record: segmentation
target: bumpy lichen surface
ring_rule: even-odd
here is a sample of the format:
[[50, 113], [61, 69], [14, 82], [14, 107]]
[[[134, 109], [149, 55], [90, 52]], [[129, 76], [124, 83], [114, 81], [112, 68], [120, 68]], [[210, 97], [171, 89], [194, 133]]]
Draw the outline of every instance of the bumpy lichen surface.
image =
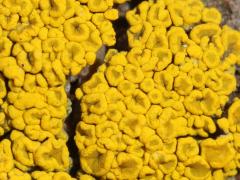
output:
[[128, 12], [126, 16], [130, 26], [127, 33], [130, 47], [128, 52], [119, 52], [114, 49], [108, 51], [104, 63], [93, 76], [76, 91], [77, 98], [81, 99], [82, 118], [76, 129], [75, 141], [79, 149], [81, 166], [83, 173], [81, 179], [90, 179], [97, 176], [103, 179], [184, 179], [203, 180], [209, 179], [219, 180], [236, 175], [240, 165], [240, 100], [236, 99], [230, 107], [227, 114], [223, 114], [224, 107], [229, 100], [229, 95], [236, 90], [235, 65], [240, 63], [240, 33], [226, 26], [220, 26], [221, 20], [221, 14], [214, 8], [206, 8], [200, 0], [163, 0], [153, 1], [143, 1], [138, 7]]
[[[82, 118], [77, 126], [75, 140], [79, 149], [81, 169], [78, 179], [83, 180], [91, 180], [97, 177], [104, 179], [213, 179], [217, 180], [236, 175], [240, 165], [240, 100], [236, 98], [228, 110], [227, 115], [222, 112], [229, 99], [229, 95], [236, 90], [235, 65], [240, 63], [240, 33], [226, 26], [220, 26], [221, 14], [214, 8], [205, 8], [200, 0], [150, 0], [142, 3], [135, 9], [128, 12], [126, 16], [130, 26], [127, 33], [130, 49], [126, 52], [119, 52], [114, 49], [109, 50], [104, 63], [94, 75], [76, 91], [76, 97], [81, 100]], [[95, 62], [97, 52], [101, 46], [113, 46], [115, 42], [115, 33], [111, 23], [118, 18], [118, 12], [113, 5], [123, 3], [127, 0], [0, 0], [0, 167], [0, 180], [68, 180], [75, 179], [68, 174], [72, 164], [67, 145], [68, 137], [64, 129], [64, 122], [68, 114], [69, 102], [66, 91], [67, 77], [78, 75], [83, 68]]]
[[123, 3], [125, 0], [30, 0], [0, 0], [0, 117], [0, 136], [6, 135], [0, 143], [0, 180], [26, 180], [30, 179], [45, 180], [68, 180], [73, 179], [68, 173], [71, 166], [71, 160], [69, 156], [69, 152], [66, 144], [68, 137], [64, 129], [64, 122], [68, 114], [67, 110], [69, 103], [65, 89], [67, 76], [73, 76], [78, 75], [83, 68], [94, 63], [98, 49], [103, 45], [110, 46], [114, 45], [115, 41], [115, 33], [111, 21], [118, 19], [118, 11], [113, 8], [114, 3]]

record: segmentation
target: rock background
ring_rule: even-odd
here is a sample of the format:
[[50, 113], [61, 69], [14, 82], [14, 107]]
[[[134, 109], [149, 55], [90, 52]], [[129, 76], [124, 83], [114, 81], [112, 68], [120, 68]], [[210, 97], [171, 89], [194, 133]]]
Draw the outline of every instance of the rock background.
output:
[[203, 0], [203, 1], [206, 5], [210, 7], [210, 6], [217, 7], [221, 12], [223, 16], [223, 20], [222, 24], [226, 24], [236, 29], [240, 30], [240, 0]]

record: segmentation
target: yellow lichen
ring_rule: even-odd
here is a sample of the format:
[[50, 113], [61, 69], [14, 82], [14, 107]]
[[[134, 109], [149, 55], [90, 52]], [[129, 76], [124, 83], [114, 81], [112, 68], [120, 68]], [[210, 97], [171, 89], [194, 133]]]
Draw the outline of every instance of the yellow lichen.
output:
[[53, 139], [49, 138], [51, 139], [49, 139], [41, 144], [37, 149], [34, 154], [34, 159], [36, 163], [36, 165], [44, 169], [44, 170], [51, 171], [55, 170], [62, 171], [67, 170], [69, 166], [70, 162], [69, 157], [69, 153], [66, 145], [65, 144], [64, 140], [60, 139], [59, 140]]
[[[236, 71], [235, 65], [240, 63], [240, 33], [227, 26], [221, 27], [222, 16], [216, 8], [206, 8], [200, 0], [163, 0], [155, 1], [149, 0], [128, 11], [125, 15], [129, 25], [127, 32], [129, 46], [128, 51], [109, 50], [105, 57], [104, 63], [92, 77], [84, 83], [75, 92], [77, 99], [81, 101], [81, 120], [76, 127], [75, 141], [79, 151], [81, 169], [78, 173], [80, 179], [85, 180], [97, 178], [105, 179], [223, 179], [235, 175], [240, 166], [239, 143], [239, 99], [235, 99], [227, 113], [223, 113], [230, 96], [237, 88]], [[118, 38], [111, 22], [118, 19], [119, 15], [117, 4], [124, 4], [127, 0], [0, 0], [0, 134], [3, 139], [0, 144], [0, 179], [25, 180], [31, 179], [48, 180], [72, 180], [68, 172], [72, 166], [67, 145], [68, 137], [65, 129], [64, 122], [71, 110], [70, 106], [71, 90], [67, 97], [69, 81], [76, 78], [84, 68], [94, 64], [97, 57], [106, 46], [113, 46]], [[126, 5], [118, 7], [122, 9]], [[213, 139], [211, 134], [217, 137]]]
[[234, 150], [231, 144], [227, 142], [231, 141], [230, 140], [230, 137], [221, 137], [216, 140], [211, 139], [207, 139], [201, 142], [201, 154], [203, 157], [209, 164], [212, 168], [222, 168], [228, 164], [229, 162], [233, 160], [234, 156]]
[[1, 163], [0, 164], [0, 171], [3, 172], [7, 173], [8, 172], [14, 167], [13, 157], [11, 149], [11, 142], [9, 140], [5, 139], [6, 140], [1, 141], [0, 146], [1, 151], [0, 152]]
[[199, 151], [198, 144], [196, 140], [195, 140], [191, 137], [187, 137], [185, 138], [179, 138], [178, 141], [177, 153], [179, 160], [184, 161], [188, 160], [188, 159], [197, 155], [198, 155]]
[[[228, 112], [228, 117], [224, 117], [224, 109], [229, 99], [229, 95], [236, 90], [235, 66], [239, 55], [239, 33], [229, 27], [221, 27], [221, 15], [216, 9], [204, 7], [203, 3], [199, 0], [176, 1], [170, 0], [158, 1], [144, 1], [135, 8], [126, 13], [126, 18], [130, 26], [127, 31], [129, 46], [129, 50], [120, 52], [116, 49], [110, 49], [105, 56], [105, 62], [91, 78], [80, 87], [83, 91], [78, 95], [81, 96], [82, 117], [77, 129], [75, 138], [79, 149], [80, 161], [84, 163], [85, 171], [88, 175], [109, 179], [212, 179], [233, 176], [237, 171], [238, 157], [234, 158], [237, 148], [239, 152], [238, 133], [238, 104], [239, 100], [235, 100]], [[82, 153], [90, 149], [97, 151], [99, 155], [94, 159], [98, 162], [99, 157], [104, 156], [97, 169], [94, 164], [87, 161]], [[105, 155], [109, 151], [114, 154], [111, 160], [111, 165], [104, 169], [108, 160], [104, 161]], [[215, 141], [211, 137], [219, 134], [219, 128], [230, 135], [226, 138], [217, 136]], [[99, 24], [104, 22], [103, 17], [104, 15], [94, 15], [94, 21]], [[98, 5], [107, 8], [105, 1], [101, 1]], [[124, 156], [125, 161], [117, 159]], [[91, 169], [96, 168], [96, 173]], [[230, 138], [234, 132], [234, 138]]]
[[97, 147], [97, 145], [92, 145], [82, 151], [82, 155], [80, 158], [81, 165], [83, 170], [88, 173], [91, 174], [98, 176], [102, 176], [108, 172], [111, 167], [112, 162], [114, 158], [114, 154], [112, 151], [108, 151], [104, 149]]
[[210, 168], [207, 162], [200, 156], [194, 156], [194, 157], [188, 160], [185, 164], [186, 167], [185, 172], [185, 176], [191, 179], [195, 180], [205, 179], [209, 178], [211, 173]]

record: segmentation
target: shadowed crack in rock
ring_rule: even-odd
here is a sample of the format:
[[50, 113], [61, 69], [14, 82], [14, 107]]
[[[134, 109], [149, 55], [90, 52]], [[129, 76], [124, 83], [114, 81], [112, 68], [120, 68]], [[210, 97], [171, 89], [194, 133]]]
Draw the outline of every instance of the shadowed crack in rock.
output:
[[65, 122], [66, 127], [66, 131], [68, 135], [69, 139], [68, 138], [67, 144], [70, 156], [72, 160], [72, 167], [70, 170], [70, 175], [73, 177], [77, 177], [78, 170], [81, 170], [79, 159], [79, 154], [78, 149], [74, 140], [76, 127], [78, 123], [81, 119], [81, 110], [80, 103], [75, 97], [75, 90], [79, 87], [85, 82], [89, 80], [91, 77], [97, 70], [100, 65], [104, 63], [104, 59], [107, 49], [112, 48], [116, 49], [120, 51], [125, 51], [129, 50], [127, 35], [127, 30], [129, 26], [125, 17], [126, 10], [132, 9], [138, 5], [138, 4], [144, 0], [136, 0], [120, 5], [117, 7], [120, 11], [120, 18], [113, 22], [113, 26], [116, 33], [116, 42], [115, 46], [107, 48], [104, 45], [97, 53], [97, 57], [96, 62], [92, 65], [87, 67], [81, 72], [79, 76], [69, 78], [70, 86], [66, 88], [69, 89], [68, 97], [71, 101], [72, 110]]
[[94, 65], [85, 68], [81, 74], [77, 77], [71, 78], [71, 82], [70, 91], [68, 95], [68, 97], [71, 101], [72, 110], [65, 122], [66, 126], [66, 131], [68, 135], [69, 139], [68, 138], [67, 144], [71, 159], [72, 159], [72, 167], [70, 170], [70, 174], [72, 177], [76, 177], [79, 170], [80, 170], [79, 153], [74, 139], [76, 132], [75, 132], [77, 124], [81, 119], [81, 110], [80, 103], [75, 97], [75, 90], [79, 87], [85, 82], [89, 80], [93, 74], [97, 71], [98, 67], [103, 63], [103, 59], [97, 59]]

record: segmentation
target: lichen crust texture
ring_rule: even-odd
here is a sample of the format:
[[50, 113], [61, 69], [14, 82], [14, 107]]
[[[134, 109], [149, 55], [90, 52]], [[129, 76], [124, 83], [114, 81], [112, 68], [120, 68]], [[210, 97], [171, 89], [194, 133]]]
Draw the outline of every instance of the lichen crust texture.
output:
[[79, 177], [71, 177], [70, 170], [72, 167], [72, 162], [67, 145], [68, 137], [65, 125], [65, 120], [70, 112], [71, 107], [71, 103], [67, 93], [68, 81], [69, 77], [76, 77], [86, 67], [95, 63], [97, 51], [104, 46], [113, 46], [115, 43], [115, 32], [113, 28], [112, 21], [118, 19], [118, 11], [114, 6], [125, 2], [125, 0], [0, 0], [0, 139], [0, 180], [72, 180]]
[[221, 24], [222, 18], [221, 13], [215, 8], [205, 7], [200, 0], [151, 0], [141, 2], [138, 6], [127, 12], [126, 16], [129, 26], [127, 32], [129, 49], [125, 51], [119, 51], [115, 49], [108, 50], [104, 63], [99, 67], [97, 72], [77, 89], [76, 95], [80, 102], [82, 114], [76, 129], [75, 141], [79, 150], [81, 170], [80, 179], [106, 179], [177, 180], [223, 180], [237, 175], [240, 165], [240, 98], [232, 98], [237, 89], [236, 68], [240, 63], [240, 32]]
[[[153, 0], [143, 1], [136, 7], [127, 11], [125, 17], [129, 26], [127, 32], [129, 49], [123, 52], [113, 48], [116, 42], [116, 34], [112, 23], [119, 18], [118, 7], [128, 3], [127, 0], [0, 0], [0, 180], [70, 180], [119, 179], [162, 180], [223, 180], [237, 175], [240, 167], [240, 99], [233, 95], [237, 88], [236, 67], [240, 65], [240, 32], [222, 24], [222, 14], [215, 8], [206, 6], [199, 0]], [[84, 68], [89, 67], [95, 63], [99, 50], [103, 47], [111, 47], [105, 55], [104, 62], [93, 75], [75, 91], [75, 98], [80, 101], [81, 117], [75, 129], [69, 129], [65, 122], [72, 109], [69, 88], [69, 78], [77, 79]], [[76, 131], [74, 139], [79, 153], [79, 166], [75, 177], [71, 176], [71, 170], [75, 165], [69, 151], [68, 131]]]

